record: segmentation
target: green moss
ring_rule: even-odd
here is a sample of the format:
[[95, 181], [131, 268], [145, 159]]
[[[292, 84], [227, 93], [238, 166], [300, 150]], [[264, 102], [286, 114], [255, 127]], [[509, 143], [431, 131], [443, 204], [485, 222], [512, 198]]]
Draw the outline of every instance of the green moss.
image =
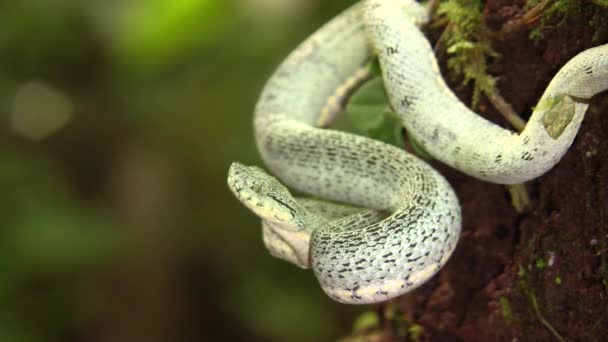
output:
[[367, 311], [358, 316], [353, 325], [353, 330], [356, 334], [358, 332], [367, 331], [373, 329], [377, 327], [379, 323], [379, 318], [376, 312], [372, 311]]
[[539, 26], [530, 31], [529, 35], [529, 39], [533, 41], [535, 44], [537, 43], [544, 38], [544, 35], [542, 33], [542, 28], [543, 27]]
[[462, 78], [462, 84], [467, 85], [473, 81], [473, 89], [472, 108], [477, 108], [481, 92], [496, 93], [496, 79], [487, 73], [487, 62], [489, 58], [499, 56], [492, 48], [485, 34], [486, 30], [483, 19], [482, 12], [483, 5], [481, 0], [447, 0], [440, 4], [437, 11], [438, 17], [448, 23], [440, 39], [446, 46], [446, 51], [449, 56], [447, 62], [449, 72], [455, 77]]
[[518, 277], [522, 278], [526, 276], [526, 272], [524, 267], [520, 265], [518, 271], [517, 276], [518, 274]]
[[415, 341], [419, 341], [419, 340], [421, 336], [424, 331], [424, 328], [420, 325], [416, 324], [412, 324], [408, 329], [408, 332], [410, 340]]
[[[534, 286], [536, 275], [533, 271], [527, 273], [523, 265], [519, 265], [517, 287], [519, 292], [527, 298], [530, 305], [537, 320], [554, 336], [557, 341], [565, 341], [559, 333], [545, 317], [537, 296], [537, 291]], [[536, 258], [535, 265], [536, 269], [543, 269], [547, 267], [547, 264], [545, 260], [541, 258]], [[505, 306], [501, 297], [500, 301], [503, 312], [503, 316], [505, 316]], [[556, 284], [559, 278], [559, 284], [562, 278], [556, 277]], [[535, 255], [531, 254], [531, 259], [535, 260]], [[544, 311], [548, 311], [545, 306]]]
[[500, 297], [499, 300], [501, 307], [501, 311], [502, 315], [505, 319], [506, 320], [512, 322], [516, 320], [516, 318], [512, 310], [509, 300], [505, 297]]
[[546, 268], [547, 266], [547, 264], [545, 260], [541, 258], [540, 258], [536, 260], [535, 264], [536, 268], [541, 270]]
[[[537, 320], [559, 341], [564, 341], [562, 337], [546, 318], [543, 316], [536, 294], [536, 292], [532, 285], [532, 281], [533, 273], [528, 273], [522, 272], [523, 268], [520, 265], [520, 272], [518, 272], [519, 279], [517, 283], [518, 284], [518, 288], [527, 298]], [[503, 315], [506, 319], [505, 312], [505, 308], [501, 296], [501, 306], [503, 311]]]
[[528, 292], [528, 297], [531, 303], [534, 310], [535, 314], [538, 319], [551, 333], [559, 342], [565, 341], [561, 335], [557, 331], [544, 316], [543, 316], [539, 307], [538, 301], [534, 292], [533, 291]]
[[[589, 22], [589, 25], [594, 29], [594, 33], [592, 39], [595, 42], [599, 41], [608, 36], [608, 18], [605, 13], [607, 11], [601, 11], [597, 10], [599, 11], [595, 11], [593, 16]], [[603, 2], [608, 3], [608, 0]], [[601, 6], [606, 6], [605, 4]]]
[[597, 41], [605, 34], [607, 22], [604, 9], [608, 9], [608, 0], [593, 0], [589, 1], [571, 0], [529, 0], [526, 4], [525, 8], [530, 8], [539, 4], [543, 4], [547, 7], [543, 10], [539, 25], [530, 32], [529, 38], [536, 43], [544, 37], [543, 32], [549, 29], [553, 29], [561, 27], [569, 18], [579, 16], [587, 11], [592, 11], [592, 17], [588, 24], [594, 29], [593, 41]]
[[374, 340], [378, 338], [382, 334], [379, 328], [380, 321], [380, 317], [376, 311], [369, 310], [361, 313], [354, 321], [352, 331], [350, 335], [343, 338], [336, 340], [339, 342], [361, 342], [365, 341]]
[[391, 325], [394, 336], [398, 338], [398, 340], [407, 340], [416, 341], [420, 340], [424, 331], [424, 327], [420, 325], [413, 322], [408, 321], [405, 316], [403, 312], [394, 304], [389, 302], [386, 306], [384, 312], [384, 317]]
[[555, 281], [554, 279], [556, 285], [560, 285], [562, 284], [562, 280], [560, 276], [555, 277]]

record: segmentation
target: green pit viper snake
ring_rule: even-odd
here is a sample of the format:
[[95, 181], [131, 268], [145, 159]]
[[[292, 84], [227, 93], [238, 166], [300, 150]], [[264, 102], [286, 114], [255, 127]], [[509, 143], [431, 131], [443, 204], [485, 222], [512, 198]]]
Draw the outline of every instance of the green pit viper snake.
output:
[[233, 163], [229, 170], [228, 185], [237, 198], [263, 220], [263, 240], [271, 254], [305, 268], [311, 267], [327, 295], [342, 303], [361, 304], [385, 301], [412, 290], [431, 278], [446, 262], [457, 244], [461, 227], [461, 213], [456, 195], [446, 180], [426, 163], [405, 151], [378, 141], [345, 132], [319, 128], [318, 121], [328, 101], [376, 53], [379, 58], [389, 101], [409, 133], [435, 158], [473, 177], [492, 182], [506, 184], [522, 183], [543, 174], [559, 161], [573, 142], [592, 96], [608, 88], [608, 45], [589, 49], [576, 56], [561, 68], [546, 89], [522, 133], [518, 134], [498, 126], [478, 116], [460, 102], [444, 82], [429, 43], [417, 27], [427, 21], [427, 11], [413, 0], [364, 0], [341, 13], [311, 36], [289, 55], [266, 83], [255, 110], [254, 123], [257, 146], [264, 161], [272, 173], [286, 185], [313, 196], [349, 205], [335, 204], [323, 200], [297, 199], [276, 179], [257, 167]]

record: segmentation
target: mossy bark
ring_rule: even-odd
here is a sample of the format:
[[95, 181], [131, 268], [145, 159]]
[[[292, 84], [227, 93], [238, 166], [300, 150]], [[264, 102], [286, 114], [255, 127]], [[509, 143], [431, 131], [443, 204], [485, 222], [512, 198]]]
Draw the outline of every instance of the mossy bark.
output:
[[[377, 307], [382, 323], [380, 332], [376, 331], [373, 336], [381, 340], [408, 340], [413, 335], [405, 333], [412, 324], [423, 327], [416, 340], [508, 341], [516, 339], [521, 341], [576, 340], [586, 341], [603, 340], [608, 329], [608, 94], [595, 96], [574, 143], [562, 160], [547, 174], [525, 185], [533, 202], [528, 213], [518, 214], [512, 205], [507, 188], [473, 179], [438, 163], [433, 163], [449, 180], [459, 195], [464, 217], [462, 236], [454, 255], [437, 277], [414, 292]], [[488, 72], [498, 80], [497, 87], [501, 94], [525, 120], [552, 77], [566, 61], [584, 49], [608, 42], [600, 33], [608, 28], [592, 24], [599, 11], [589, 5], [592, 1], [581, 1], [581, 7], [572, 13], [542, 22], [539, 17], [515, 30], [503, 30], [503, 34], [493, 36], [492, 48], [502, 56], [488, 60]], [[529, 9], [524, 1], [487, 0], [483, 9], [484, 24], [490, 32], [499, 33], [505, 26], [523, 16]], [[508, 128], [506, 121], [497, 112], [485, 96], [481, 96], [477, 113]], [[472, 89], [456, 81], [451, 84], [462, 100], [470, 104]], [[535, 42], [530, 39], [530, 32], [542, 24], [542, 39]], [[399, 321], [387, 316], [386, 312], [398, 310], [401, 314]], [[601, 9], [600, 15], [608, 18], [608, 11]]]

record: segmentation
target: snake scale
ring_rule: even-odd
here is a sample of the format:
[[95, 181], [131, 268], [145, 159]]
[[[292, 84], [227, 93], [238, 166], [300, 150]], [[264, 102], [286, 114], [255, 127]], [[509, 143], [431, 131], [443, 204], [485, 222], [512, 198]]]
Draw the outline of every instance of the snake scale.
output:
[[[318, 122], [328, 100], [376, 53], [379, 58], [389, 99], [410, 134], [437, 159], [474, 177], [497, 183], [519, 183], [541, 175], [559, 161], [574, 139], [592, 96], [608, 88], [608, 45], [586, 50], [569, 61], [553, 78], [535, 109], [524, 131], [519, 135], [480, 118], [458, 100], [444, 82], [428, 42], [417, 26], [427, 21], [427, 11], [413, 0], [365, 0], [344, 11], [308, 38], [285, 59], [265, 85], [255, 110], [254, 124], [257, 146], [264, 161], [276, 179], [257, 167], [233, 163], [229, 169], [228, 185], [237, 198], [263, 220], [263, 240], [271, 254], [305, 268], [311, 267], [327, 295], [340, 302], [354, 304], [374, 303], [390, 299], [416, 288], [435, 274], [446, 262], [455, 248], [461, 230], [461, 213], [456, 195], [446, 180], [426, 163], [405, 151], [378, 141], [348, 133], [319, 127]], [[295, 199], [283, 184], [321, 199]]]

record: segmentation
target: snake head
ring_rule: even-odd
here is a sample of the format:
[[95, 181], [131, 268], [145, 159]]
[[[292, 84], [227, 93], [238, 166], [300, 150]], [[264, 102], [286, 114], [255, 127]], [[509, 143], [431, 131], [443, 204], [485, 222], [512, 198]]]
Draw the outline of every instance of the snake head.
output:
[[265, 245], [272, 255], [305, 268], [310, 266], [309, 259], [310, 231], [306, 229], [308, 220], [306, 210], [301, 207], [292, 196], [287, 188], [280, 183], [277, 179], [269, 175], [260, 168], [253, 166], [246, 166], [239, 163], [233, 163], [230, 167], [228, 177], [228, 186], [239, 200], [263, 220], [263, 236]]
[[257, 166], [247, 166], [235, 162], [230, 167], [228, 177], [228, 185], [231, 190], [238, 199], [258, 216], [265, 221], [277, 227], [290, 231], [296, 231], [300, 230], [304, 227], [303, 216], [303, 211], [292, 196], [287, 188], [280, 183], [277, 179], [269, 175]]

